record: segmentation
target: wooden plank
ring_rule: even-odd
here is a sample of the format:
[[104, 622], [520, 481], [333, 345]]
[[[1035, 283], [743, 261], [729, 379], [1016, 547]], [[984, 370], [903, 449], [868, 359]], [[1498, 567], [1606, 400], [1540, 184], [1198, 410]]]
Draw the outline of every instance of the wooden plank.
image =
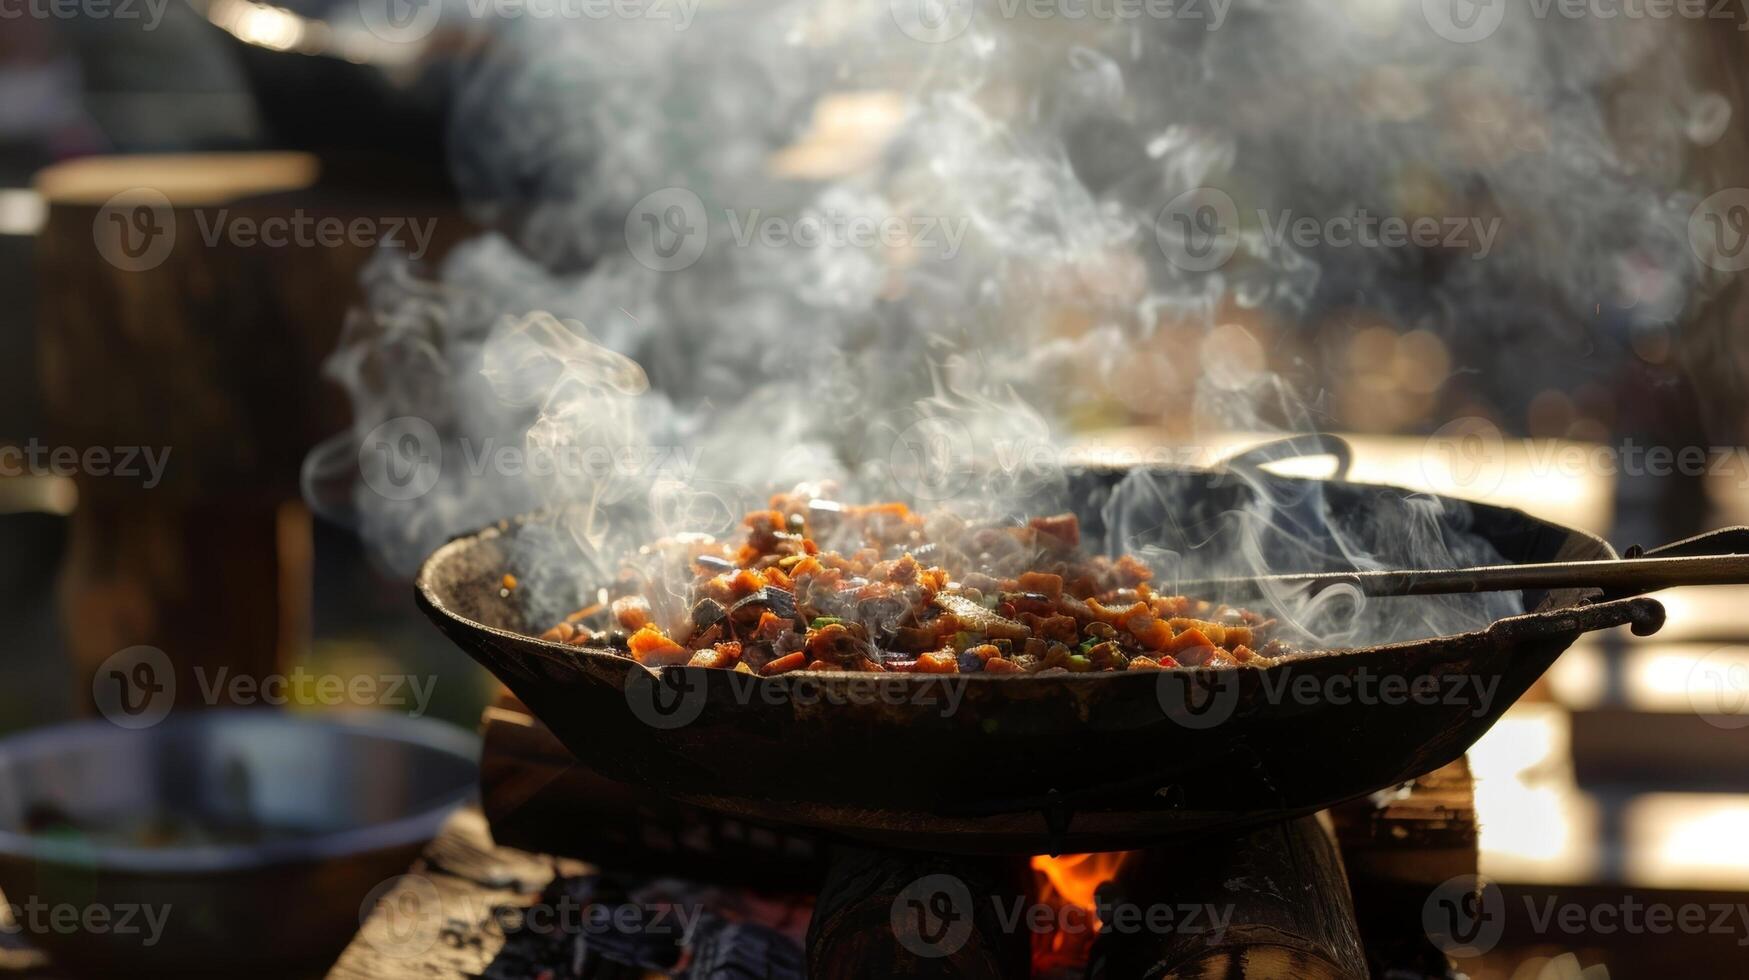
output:
[[466, 980], [478, 976], [501, 950], [505, 939], [496, 910], [502, 907], [527, 908], [554, 877], [589, 873], [589, 865], [493, 846], [483, 814], [472, 807], [458, 812], [408, 873], [386, 883], [357, 935], [327, 975], [328, 980]]

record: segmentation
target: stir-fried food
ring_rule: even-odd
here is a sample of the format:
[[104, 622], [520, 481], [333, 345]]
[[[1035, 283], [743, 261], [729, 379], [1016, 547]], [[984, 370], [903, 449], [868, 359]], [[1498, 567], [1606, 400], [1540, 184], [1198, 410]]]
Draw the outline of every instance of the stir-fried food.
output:
[[682, 621], [664, 624], [645, 597], [635, 594], [575, 613], [543, 635], [548, 641], [614, 648], [648, 666], [686, 665], [727, 669], [770, 676], [800, 670], [1034, 674], [1264, 664], [1288, 650], [1270, 635], [1274, 623], [1250, 611], [1153, 591], [1149, 566], [1135, 558], [1083, 555], [1078, 520], [1067, 514], [999, 525], [971, 524], [947, 514], [920, 515], [902, 504], [848, 505], [782, 494], [744, 519], [746, 534], [742, 544], [694, 543], [687, 554], [693, 579]]

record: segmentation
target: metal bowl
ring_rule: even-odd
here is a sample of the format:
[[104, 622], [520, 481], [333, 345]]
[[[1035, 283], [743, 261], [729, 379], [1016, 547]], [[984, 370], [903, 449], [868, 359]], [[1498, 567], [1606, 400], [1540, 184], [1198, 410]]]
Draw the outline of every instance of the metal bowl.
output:
[[361, 902], [374, 886], [403, 872], [453, 809], [474, 793], [478, 742], [471, 734], [438, 722], [377, 713], [298, 715], [265, 710], [213, 710], [173, 716], [152, 728], [131, 731], [97, 719], [35, 730], [0, 740], [0, 884], [22, 934], [48, 952], [59, 967], [102, 975], [270, 975], [305, 970], [331, 962], [358, 927]]

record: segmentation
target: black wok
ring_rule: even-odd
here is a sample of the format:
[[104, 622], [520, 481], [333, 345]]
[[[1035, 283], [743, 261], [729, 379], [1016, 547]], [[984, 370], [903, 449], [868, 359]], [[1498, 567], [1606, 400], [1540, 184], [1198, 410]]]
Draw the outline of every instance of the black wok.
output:
[[[430, 556], [419, 577], [416, 601], [441, 630], [506, 684], [583, 762], [609, 776], [761, 822], [804, 826], [890, 845], [952, 852], [1015, 853], [1112, 850], [1308, 813], [1418, 776], [1459, 758], [1581, 633], [1629, 624], [1642, 636], [1658, 630], [1665, 614], [1657, 601], [1571, 591], [1523, 594], [1527, 614], [1500, 619], [1483, 629], [1412, 642], [1300, 655], [1270, 667], [1046, 676], [795, 673], [768, 679], [703, 668], [668, 668], [659, 676], [613, 652], [546, 643], [529, 635], [545, 626], [524, 622], [515, 593], [500, 595], [513, 539], [533, 519], [521, 517], [452, 541]], [[1157, 515], [1131, 506], [1124, 531], [1132, 544], [1141, 525], [1167, 544], [1227, 545], [1222, 515], [1265, 492], [1303, 519], [1282, 542], [1266, 542], [1265, 556], [1281, 571], [1309, 571], [1322, 516], [1391, 515], [1430, 499], [1393, 487], [1276, 477], [1247, 466], [1241, 470], [1150, 469], [1160, 491]], [[1589, 534], [1538, 520], [1516, 510], [1444, 499], [1444, 505], [1509, 562], [1615, 558], [1609, 544]], [[1067, 501], [1080, 515], [1086, 540], [1098, 543], [1107, 533], [1101, 509], [1126, 472], [1088, 468], [1072, 476]]]

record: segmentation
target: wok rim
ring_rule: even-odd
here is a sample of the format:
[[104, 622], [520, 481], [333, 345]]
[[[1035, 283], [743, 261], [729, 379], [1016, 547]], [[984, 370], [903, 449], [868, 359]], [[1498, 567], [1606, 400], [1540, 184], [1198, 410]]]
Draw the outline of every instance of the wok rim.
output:
[[[585, 659], [621, 668], [640, 667], [651, 677], [660, 677], [664, 671], [712, 670], [716, 668], [675, 665], [652, 668], [609, 648], [584, 645], [574, 646], [479, 623], [451, 609], [434, 587], [435, 572], [449, 557], [553, 515], [551, 507], [510, 516], [452, 537], [423, 560], [414, 582], [417, 604], [467, 629], [515, 641], [531, 652], [564, 664]], [[1554, 617], [1583, 609], [1621, 608], [1625, 611], [1616, 625], [1632, 625], [1638, 636], [1654, 632], [1662, 625], [1663, 609], [1655, 600], [1643, 600], [1657, 608], [1633, 605], [1638, 597], [1597, 603], [1587, 600], [1505, 616], [1475, 630], [1369, 646], [1330, 647], [1295, 652], [1263, 666], [1243, 664], [1211, 668], [1181, 665], [1160, 670], [1190, 675], [1222, 671], [1267, 671], [1291, 665], [1303, 665], [1362, 652], [1436, 651], [1448, 646], [1461, 647], [1502, 630], [1547, 623]], [[814, 679], [844, 680], [854, 678], [865, 684], [871, 677], [887, 683], [913, 686], [940, 682], [932, 679], [951, 675], [957, 682], [978, 684], [1037, 683], [1041, 678], [1030, 674], [986, 674], [981, 672], [947, 675], [837, 670], [809, 671], [770, 676], [755, 675], [756, 682], [786, 684], [785, 678], [798, 673]], [[1529, 522], [1546, 525], [1596, 545], [1603, 560], [1620, 557], [1608, 540], [1588, 531], [1533, 516], [1521, 509], [1400, 487], [1345, 480], [1290, 477], [1274, 477], [1296, 483], [1394, 489], [1520, 516]], [[1107, 684], [1133, 673], [1128, 671], [1094, 671], [1050, 675], [1049, 682], [1073, 686]], [[1125, 472], [1121, 467], [1091, 467], [1116, 472]]]

